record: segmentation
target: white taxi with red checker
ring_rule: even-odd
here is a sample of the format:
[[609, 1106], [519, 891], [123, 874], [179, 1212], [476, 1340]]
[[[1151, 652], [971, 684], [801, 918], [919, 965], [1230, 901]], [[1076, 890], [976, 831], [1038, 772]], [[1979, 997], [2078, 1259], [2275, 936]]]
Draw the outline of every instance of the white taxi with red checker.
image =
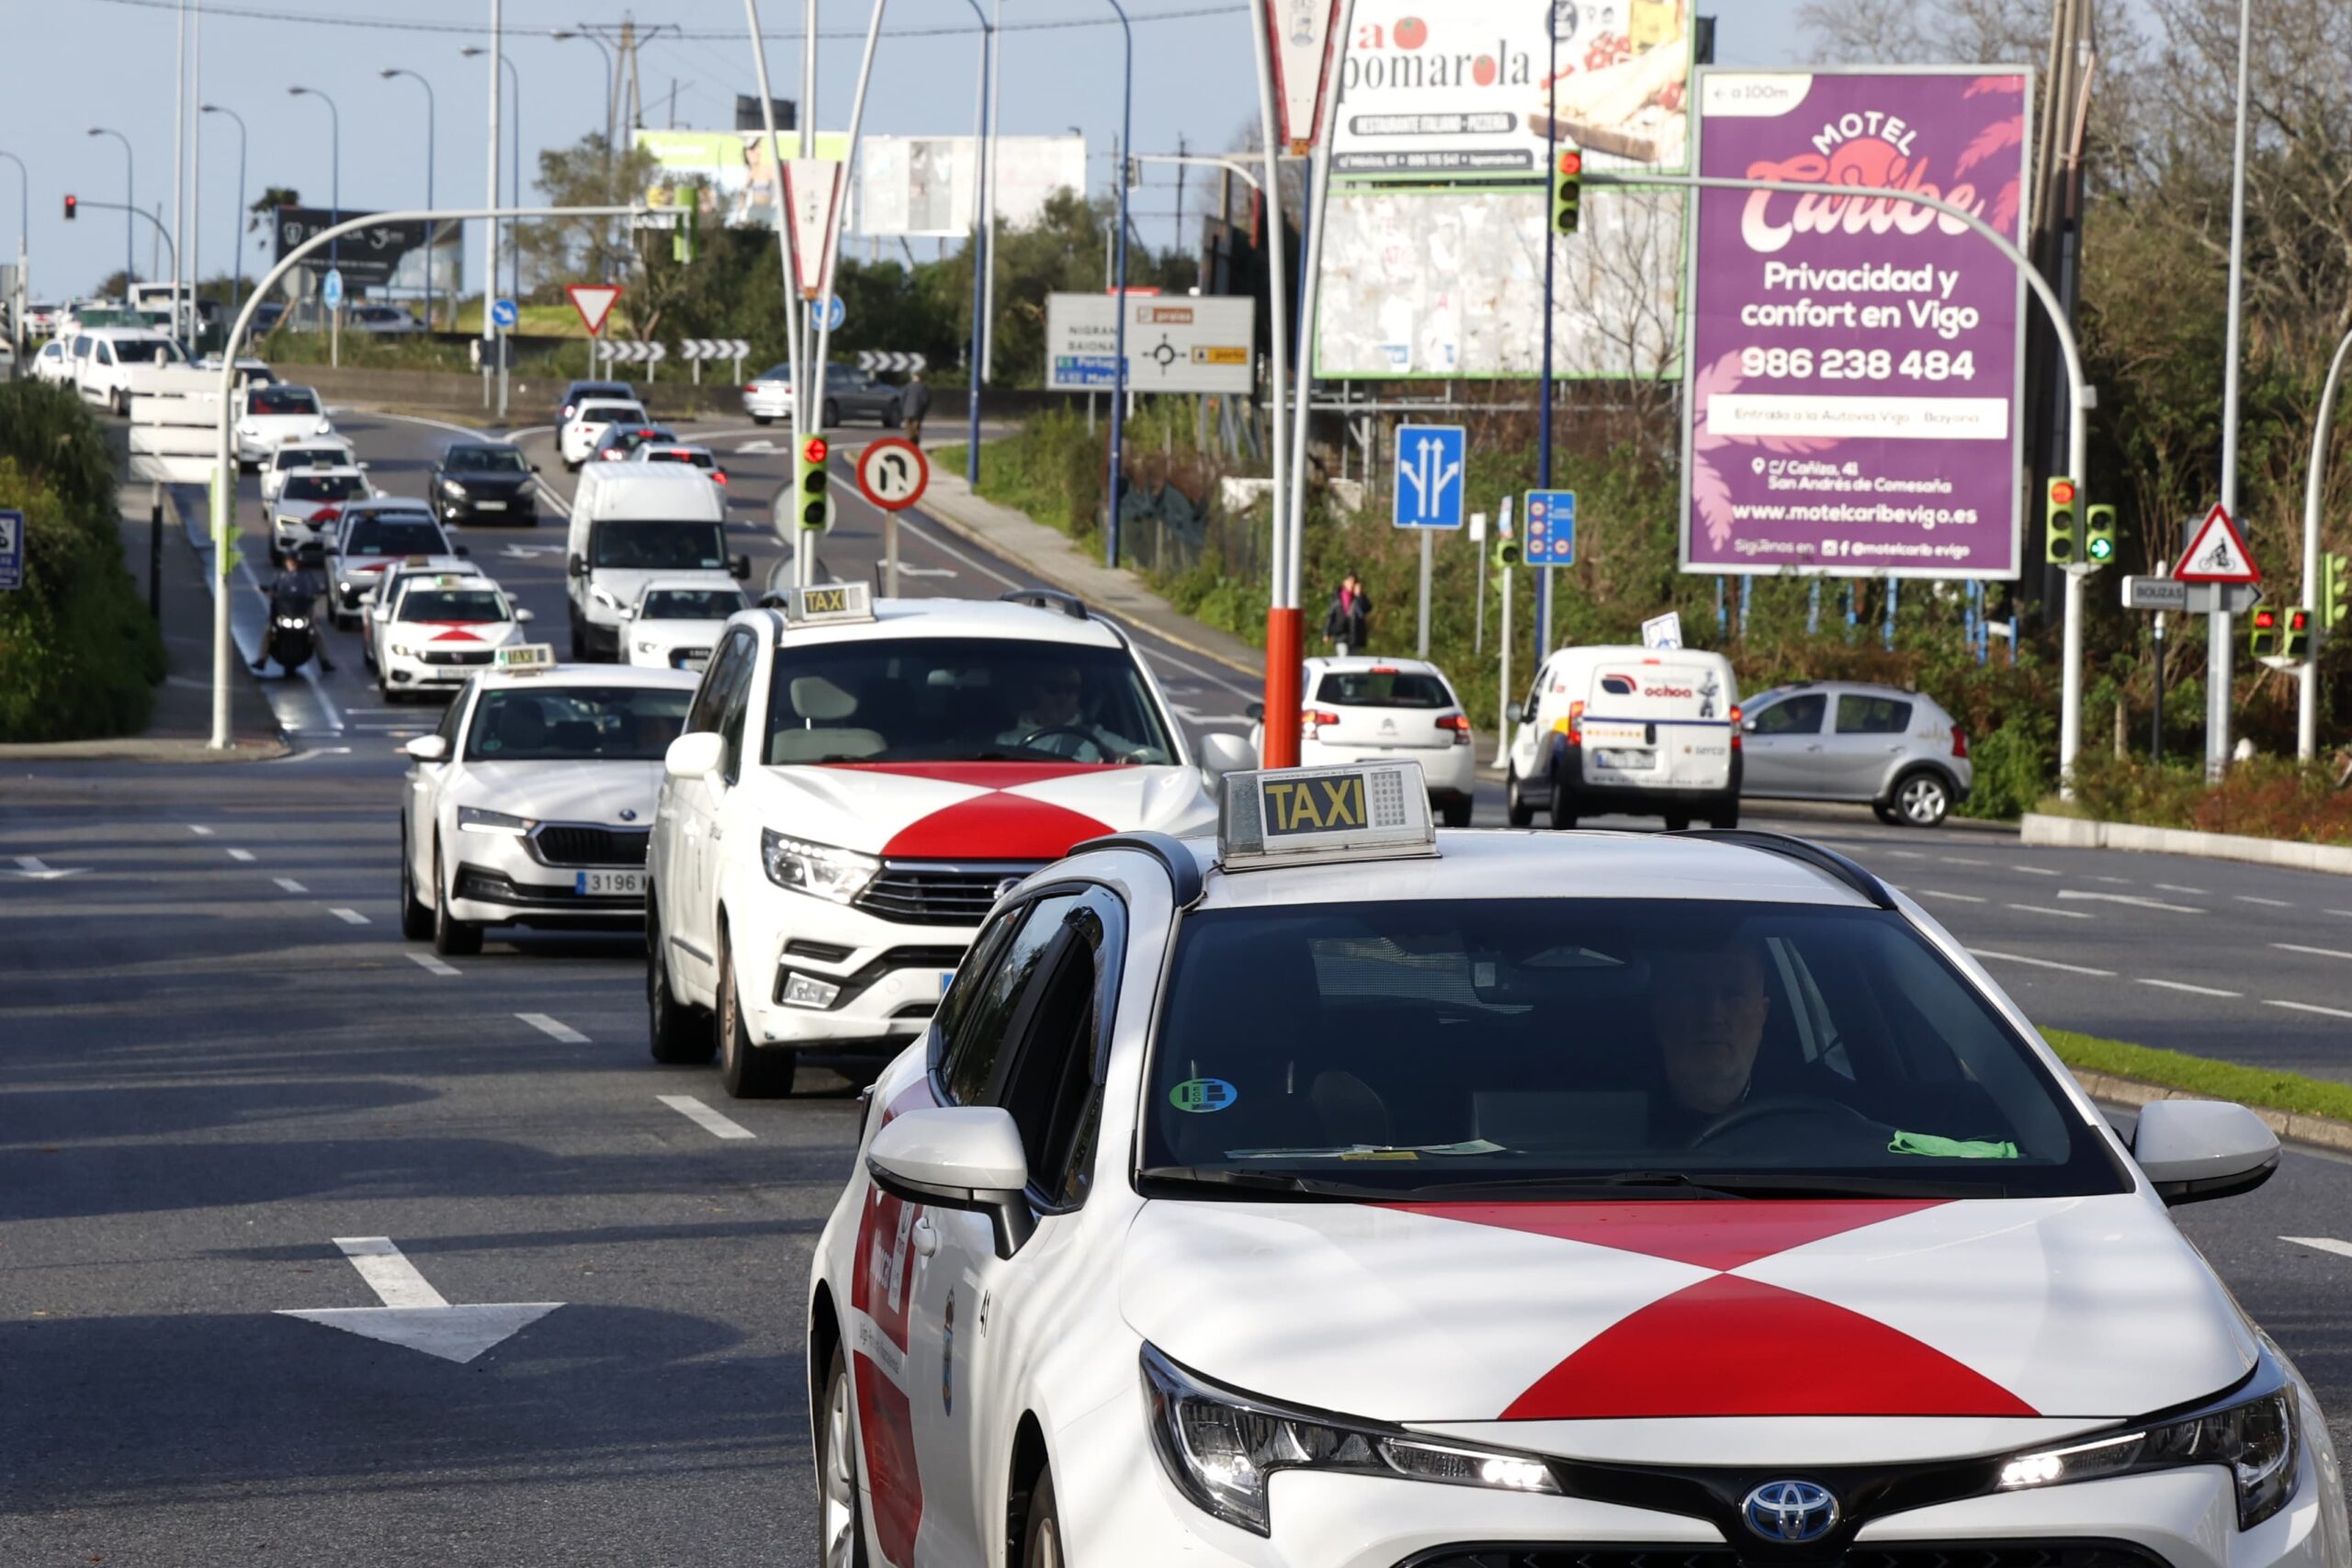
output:
[[1246, 764], [1238, 740], [1212, 737], [1195, 757], [1150, 672], [1117, 629], [1067, 595], [1035, 592], [997, 602], [876, 599], [863, 583], [792, 590], [778, 605], [733, 616], [718, 638], [685, 728], [669, 754], [649, 853], [648, 990], [652, 1055], [665, 1062], [719, 1060], [725, 1087], [737, 1097], [789, 1092], [797, 1053], [885, 1058], [923, 1032], [970, 939], [1001, 893], [1085, 839], [1131, 828], [1198, 832], [1215, 817], [1204, 769]]
[[808, 1348], [824, 1563], [1152, 1568], [2342, 1568], [2352, 1560], [2336, 1455], [2310, 1389], [2177, 1230], [2165, 1207], [2249, 1190], [2276, 1168], [2278, 1144], [2241, 1106], [2161, 1100], [2119, 1140], [2009, 998], [1919, 906], [1832, 852], [1773, 834], [1436, 833], [1409, 764], [1227, 774], [1218, 841], [1111, 836], [1023, 881], [989, 916], [928, 1036], [874, 1085], [854, 1174], [820, 1241], [812, 1272]]
[[470, 571], [406, 574], [391, 587], [379, 621], [371, 615], [368, 625], [379, 692], [389, 703], [420, 692], [454, 692], [480, 670], [491, 664], [501, 649], [520, 644], [532, 612], [514, 605], [495, 581]]

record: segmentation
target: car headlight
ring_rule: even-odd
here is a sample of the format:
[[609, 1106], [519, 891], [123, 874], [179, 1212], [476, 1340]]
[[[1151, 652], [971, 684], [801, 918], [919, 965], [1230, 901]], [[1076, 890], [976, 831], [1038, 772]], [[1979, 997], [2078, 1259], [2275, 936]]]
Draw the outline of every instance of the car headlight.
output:
[[875, 856], [787, 837], [770, 829], [762, 830], [762, 859], [768, 878], [779, 886], [847, 905], [859, 896], [877, 874], [881, 863]]
[[461, 483], [454, 479], [445, 479], [442, 482], [442, 489], [446, 496], [455, 499], [465, 499], [466, 492]]
[[642, 654], [650, 654], [656, 651], [657, 645], [653, 641], [639, 640], [635, 644], [636, 651]]
[[2274, 1359], [2266, 1353], [2256, 1368], [2254, 1394], [2233, 1393], [2223, 1403], [2186, 1416], [2063, 1447], [2017, 1455], [2001, 1463], [1997, 1490], [2017, 1491], [2135, 1472], [2198, 1465], [2218, 1465], [2232, 1472], [2240, 1530], [2250, 1529], [2278, 1513], [2294, 1495], [2299, 1459], [2299, 1403], [2296, 1390]]
[[314, 434], [321, 435], [325, 435], [333, 434], [334, 428], [330, 421], [322, 417], [317, 423], [314, 428]]
[[391, 644], [388, 650], [391, 656], [399, 658], [407, 658], [412, 657], [412, 650], [408, 645]]
[[460, 807], [458, 812], [458, 824], [460, 830], [519, 837], [528, 834], [537, 825], [531, 819], [477, 807]]
[[1147, 1344], [1140, 1359], [1155, 1450], [1170, 1479], [1190, 1500], [1210, 1514], [1261, 1536], [1272, 1534], [1266, 1487], [1272, 1472], [1289, 1469], [1314, 1469], [1526, 1493], [1561, 1495], [1562, 1489], [1548, 1464], [1537, 1457], [1422, 1438], [1396, 1428], [1291, 1409], [1203, 1382]]
[[254, 437], [258, 434], [256, 428], [248, 423], [240, 424], [237, 431], [241, 435], [248, 437]]
[[604, 588], [592, 588], [591, 592], [592, 600], [595, 603], [616, 611], [622, 607], [616, 598]]

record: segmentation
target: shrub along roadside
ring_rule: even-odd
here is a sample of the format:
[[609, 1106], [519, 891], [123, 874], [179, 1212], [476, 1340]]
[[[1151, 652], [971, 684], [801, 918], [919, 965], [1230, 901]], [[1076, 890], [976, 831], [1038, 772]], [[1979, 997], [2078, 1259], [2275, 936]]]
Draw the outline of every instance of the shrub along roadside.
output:
[[0, 596], [0, 743], [44, 742], [132, 734], [144, 726], [165, 666], [161, 640], [125, 565], [118, 525], [112, 463], [100, 429], [73, 394], [27, 380], [0, 384], [0, 508], [21, 509], [28, 518], [24, 586]]
[[2076, 763], [2075, 800], [2043, 802], [2041, 810], [2090, 819], [2323, 844], [2352, 845], [2352, 790], [2338, 789], [2326, 763], [2302, 764], [2289, 759], [2257, 758], [2233, 764], [2218, 785], [2208, 787], [2199, 761], [2167, 766], [2086, 752]]
[[2041, 1035], [2069, 1067], [2134, 1080], [2253, 1107], [2352, 1122], [2352, 1086], [2293, 1074], [2127, 1043], [2069, 1032], [2044, 1029]]

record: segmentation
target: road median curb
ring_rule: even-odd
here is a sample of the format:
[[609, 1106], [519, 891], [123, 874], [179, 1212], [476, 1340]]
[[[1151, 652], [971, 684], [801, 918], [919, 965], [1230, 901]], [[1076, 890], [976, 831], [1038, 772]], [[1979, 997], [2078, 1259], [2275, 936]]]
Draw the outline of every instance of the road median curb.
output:
[[[2286, 1111], [2255, 1104], [2245, 1105], [2283, 1140], [2352, 1154], [2352, 1122], [2308, 1113]], [[2224, 1097], [2092, 1071], [2069, 1068], [2079, 1084], [2095, 1100], [2136, 1109], [2161, 1100], [2211, 1100]]]
[[2020, 839], [2023, 845], [2128, 851], [2228, 861], [2352, 876], [2352, 847], [2169, 829], [2028, 812], [2020, 824]]

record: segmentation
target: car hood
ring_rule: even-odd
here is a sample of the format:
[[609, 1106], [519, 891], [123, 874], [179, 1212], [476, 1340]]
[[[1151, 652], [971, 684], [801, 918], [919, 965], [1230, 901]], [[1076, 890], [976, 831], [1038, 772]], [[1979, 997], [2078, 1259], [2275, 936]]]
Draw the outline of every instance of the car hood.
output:
[[415, 650], [466, 651], [501, 648], [522, 641], [523, 627], [516, 622], [442, 622], [406, 620], [383, 622], [384, 639]]
[[249, 427], [259, 438], [280, 439], [294, 434], [311, 434], [327, 416], [322, 413], [250, 414], [243, 415], [239, 422], [240, 427]]
[[647, 583], [658, 580], [669, 581], [707, 571], [716, 580], [724, 577], [728, 586], [735, 586], [733, 578], [725, 576], [723, 569], [667, 568], [653, 570], [597, 566], [587, 580], [591, 601], [601, 621], [617, 620], [621, 607], [636, 604]]
[[1962, 1425], [1988, 1450], [2047, 1435], [2034, 1424], [2126, 1418], [2225, 1390], [2254, 1366], [2257, 1342], [2233, 1301], [2160, 1209], [2137, 1193], [2091, 1198], [1941, 1201], [1866, 1200], [1391, 1205], [1151, 1201], [1143, 1207], [1122, 1254], [1118, 1299], [1126, 1323], [1168, 1355], [1207, 1377], [1272, 1399], [1395, 1422], [1508, 1425], [1519, 1443], [1572, 1452], [1575, 1431], [1659, 1432], [1713, 1421], [1811, 1431], [1826, 1423]]
[[530, 487], [535, 476], [526, 472], [522, 474], [505, 473], [448, 473], [438, 476], [444, 481], [454, 481], [469, 494], [509, 495]]
[[1149, 829], [1182, 834], [1213, 827], [1215, 812], [1199, 772], [1190, 767], [1016, 762], [786, 765], [757, 770], [746, 782], [765, 794], [763, 820], [779, 831], [844, 848], [902, 860], [1040, 862], [1058, 859], [1079, 841], [1110, 833]]
[[661, 761], [524, 761], [503, 762], [478, 760], [468, 762], [464, 786], [453, 795], [451, 804], [474, 806], [538, 820], [650, 828], [662, 773]]
[[629, 637], [665, 648], [714, 646], [724, 629], [726, 622], [707, 619], [654, 619], [632, 621], [628, 626]]

